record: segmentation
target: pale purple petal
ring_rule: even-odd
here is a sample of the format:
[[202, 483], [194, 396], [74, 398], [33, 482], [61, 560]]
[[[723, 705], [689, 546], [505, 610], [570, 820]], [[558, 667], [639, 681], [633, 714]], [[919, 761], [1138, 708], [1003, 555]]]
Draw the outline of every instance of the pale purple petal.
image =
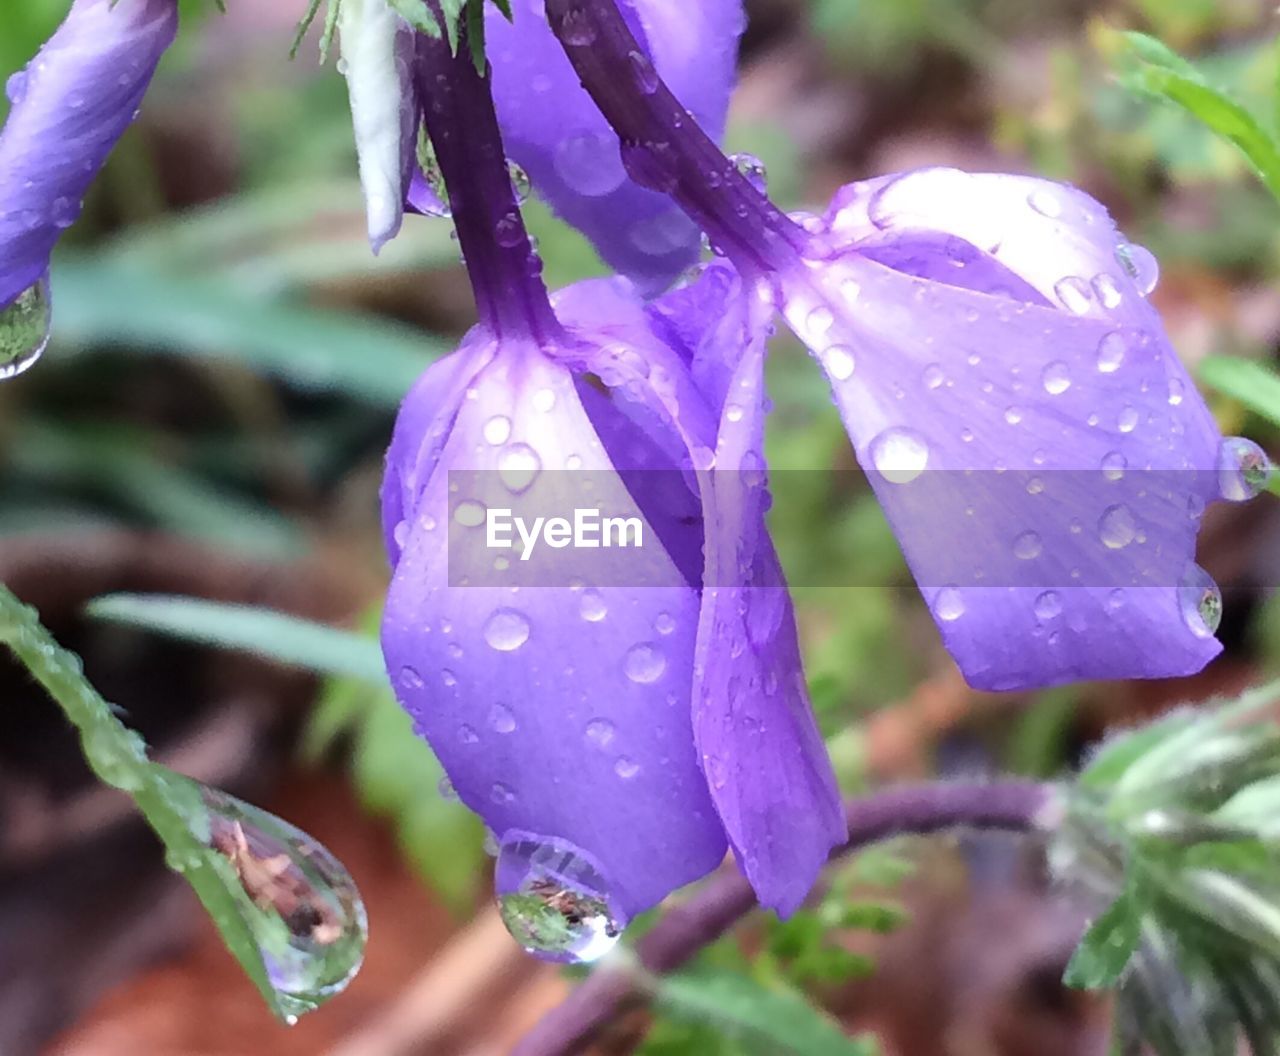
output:
[[[526, 170], [534, 186], [560, 216], [587, 234], [608, 265], [632, 278], [647, 294], [659, 291], [696, 260], [701, 233], [669, 199], [632, 183], [623, 167], [618, 139], [583, 88], [547, 23], [541, 0], [513, 0], [514, 25], [492, 10], [486, 23], [495, 99], [508, 155]], [[719, 141], [723, 133], [736, 62], [738, 39], [745, 24], [741, 0], [703, 0], [699, 3], [675, 5], [666, 0], [626, 0], [622, 11], [655, 67], [708, 134]], [[618, 74], [644, 79], [645, 63]]]
[[27, 68], [11, 77], [6, 88], [13, 107], [0, 136], [0, 307], [9, 304], [46, 273], [54, 244], [79, 215], [84, 195], [116, 142], [133, 121], [161, 56], [174, 38], [177, 27], [177, 0], [75, 0], [66, 19]]
[[1155, 677], [1194, 673], [1221, 649], [1192, 603], [1206, 587], [1192, 561], [1200, 512], [1217, 494], [1218, 431], [1116, 248], [1122, 244], [1103, 208], [1077, 191], [1023, 178], [970, 176], [949, 170], [928, 170], [842, 190], [829, 216], [841, 247], [853, 243], [867, 254], [844, 254], [784, 279], [787, 318], [826, 369], [849, 434], [950, 649], [971, 683], [982, 688], [1012, 689], [1084, 678]]
[[[627, 568], [615, 553], [610, 584], [577, 581], [584, 565], [580, 550], [553, 551], [539, 571], [553, 585], [519, 588], [465, 585], [485, 578], [483, 528], [475, 513], [515, 499], [563, 503], [558, 491], [589, 480], [593, 498], [609, 511], [641, 513], [615, 473], [578, 396], [572, 373], [531, 345], [505, 344], [469, 384], [437, 464], [418, 497], [386, 605], [383, 648], [398, 696], [440, 757], [459, 795], [497, 834], [528, 833], [581, 848], [606, 875], [610, 899], [626, 917], [654, 904], [675, 888], [705, 874], [721, 860], [726, 844], [694, 752], [689, 705], [698, 597], [660, 547], [646, 547]], [[508, 474], [513, 458], [525, 471], [518, 483]]]

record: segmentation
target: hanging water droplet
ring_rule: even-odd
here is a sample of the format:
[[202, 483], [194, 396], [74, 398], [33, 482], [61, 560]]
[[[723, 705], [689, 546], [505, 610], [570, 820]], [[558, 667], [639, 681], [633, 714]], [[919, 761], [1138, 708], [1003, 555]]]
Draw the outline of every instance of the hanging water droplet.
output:
[[1198, 565], [1192, 562], [1188, 566], [1181, 579], [1178, 589], [1179, 606], [1184, 621], [1194, 635], [1204, 638], [1212, 637], [1220, 625], [1223, 609], [1222, 595], [1215, 581]]
[[1137, 525], [1132, 511], [1124, 504], [1116, 504], [1105, 509], [1099, 520], [1098, 533], [1101, 541], [1108, 549], [1121, 549], [1130, 544], [1137, 534]]
[[585, 728], [585, 736], [590, 743], [599, 748], [605, 748], [614, 740], [617, 731], [615, 725], [607, 719], [592, 719]]
[[1057, 592], [1047, 591], [1039, 594], [1034, 603], [1034, 612], [1037, 618], [1042, 621], [1048, 621], [1060, 615], [1063, 609], [1061, 596]]
[[1104, 336], [1100, 341], [1098, 346], [1097, 367], [1100, 373], [1112, 373], [1119, 369], [1124, 360], [1126, 353], [1126, 342], [1121, 333], [1113, 331]]
[[749, 153], [738, 153], [732, 155], [730, 159], [739, 173], [746, 178], [756, 190], [763, 194], [767, 192], [767, 184], [768, 178], [766, 166], [758, 157]]
[[1074, 275], [1065, 277], [1055, 284], [1054, 290], [1061, 303], [1072, 313], [1078, 315], [1083, 315], [1089, 312], [1092, 302], [1092, 288], [1084, 279]]
[[508, 173], [511, 181], [513, 192], [518, 203], [522, 204], [528, 199], [531, 192], [531, 180], [524, 168], [508, 158], [507, 165]]
[[834, 380], [841, 381], [848, 380], [853, 374], [855, 370], [855, 361], [852, 351], [843, 345], [832, 345], [824, 350], [821, 356], [822, 363], [827, 371]]
[[900, 484], [909, 482], [917, 478], [926, 467], [929, 451], [927, 442], [921, 434], [908, 428], [893, 427], [878, 434], [869, 444], [869, 451], [873, 465], [886, 481]]
[[509, 734], [515, 731], [517, 727], [517, 723], [514, 713], [506, 706], [500, 703], [495, 703], [491, 708], [489, 714], [489, 726], [496, 732], [502, 734]]
[[1271, 465], [1267, 455], [1255, 442], [1243, 437], [1228, 437], [1223, 440], [1219, 449], [1217, 468], [1220, 494], [1224, 500], [1235, 502], [1246, 501], [1253, 498], [1266, 488], [1271, 472]]
[[489, 646], [500, 652], [512, 652], [523, 646], [530, 636], [530, 625], [528, 619], [519, 610], [508, 608], [500, 608], [491, 614], [484, 626], [483, 635]]
[[258, 945], [269, 981], [283, 1010], [292, 1017], [312, 1011], [343, 990], [361, 967], [367, 935], [365, 910], [355, 884], [342, 864], [312, 837], [279, 818], [215, 789], [175, 776], [171, 778], [197, 791], [204, 811], [188, 818], [194, 835], [227, 860], [246, 898], [236, 907]]
[[605, 877], [589, 856], [568, 841], [538, 837], [525, 833], [512, 833], [502, 840], [495, 869], [495, 891], [500, 914], [510, 934], [527, 952], [546, 960], [562, 963], [590, 963], [614, 948], [627, 921], [612, 903]]
[[514, 494], [522, 493], [530, 488], [541, 470], [541, 459], [533, 448], [523, 443], [515, 443], [507, 447], [500, 456], [498, 462], [499, 476], [505, 486]]
[[5, 91], [8, 101], [15, 106], [23, 101], [26, 95], [28, 83], [28, 72], [24, 69], [13, 73], [6, 82]]
[[654, 643], [640, 643], [628, 650], [624, 662], [624, 671], [628, 679], [639, 684], [647, 684], [657, 681], [666, 670], [666, 659], [661, 649]]
[[596, 623], [604, 620], [608, 611], [607, 604], [603, 596], [598, 590], [590, 589], [584, 591], [580, 600], [580, 614], [585, 621]]
[[1016, 557], [1021, 560], [1031, 560], [1039, 556], [1043, 551], [1043, 542], [1039, 533], [1033, 530], [1021, 532], [1015, 539], [1013, 545], [1013, 551]]
[[953, 585], [948, 585], [939, 590], [934, 603], [934, 612], [938, 619], [948, 622], [956, 621], [964, 614], [966, 607], [962, 596], [957, 586]]
[[1069, 369], [1066, 363], [1062, 361], [1054, 361], [1046, 366], [1042, 374], [1042, 385], [1050, 395], [1060, 395], [1070, 387], [1072, 382]]
[[483, 428], [483, 434], [486, 442], [493, 446], [500, 446], [506, 443], [510, 437], [512, 429], [512, 423], [508, 417], [501, 415], [495, 415], [486, 422]]
[[1159, 273], [1158, 262], [1152, 253], [1141, 245], [1129, 243], [1117, 246], [1115, 253], [1117, 261], [1133, 281], [1143, 296], [1149, 295], [1158, 283]]
[[0, 310], [0, 381], [17, 376], [32, 366], [40, 357], [48, 343], [51, 323], [51, 301], [48, 280], [45, 276], [23, 292], [8, 306]]

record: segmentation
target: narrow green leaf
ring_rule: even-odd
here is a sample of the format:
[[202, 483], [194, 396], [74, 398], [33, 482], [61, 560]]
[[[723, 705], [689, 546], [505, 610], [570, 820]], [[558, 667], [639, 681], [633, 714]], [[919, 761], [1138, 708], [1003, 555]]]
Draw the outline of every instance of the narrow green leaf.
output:
[[317, 672], [351, 676], [377, 686], [386, 686], [387, 678], [380, 649], [376, 640], [271, 610], [186, 597], [163, 595], [115, 594], [93, 599], [86, 608], [89, 614], [97, 618], [147, 629], [175, 638], [246, 651], [265, 658]]
[[1208, 356], [1201, 362], [1197, 372], [1200, 382], [1242, 403], [1249, 409], [1273, 423], [1280, 425], [1280, 375], [1268, 366], [1258, 362], [1231, 356]]
[[657, 1006], [671, 1018], [698, 1024], [712, 1025], [741, 1044], [746, 1051], [773, 1056], [871, 1056], [876, 1051], [872, 1041], [847, 1036], [836, 1023], [794, 991], [766, 988], [745, 976], [725, 972], [701, 971], [675, 975], [660, 981], [656, 998]]
[[1121, 34], [1121, 38], [1133, 56], [1145, 63], [1171, 70], [1194, 80], [1204, 80], [1194, 65], [1158, 39], [1150, 35], [1134, 31]]
[[387, 0], [387, 4], [403, 18], [410, 26], [435, 38], [440, 38], [442, 28], [428, 5], [421, 0]]
[[167, 860], [181, 864], [182, 874], [210, 915], [229, 951], [235, 956], [274, 1014], [286, 1021], [290, 1017], [270, 983], [260, 950], [247, 922], [256, 910], [227, 859], [198, 839], [192, 826], [203, 816], [198, 794], [189, 781], [149, 761], [140, 736], [120, 723], [112, 709], [83, 676], [79, 658], [60, 647], [39, 622], [36, 614], [0, 585], [0, 637], [58, 705], [78, 731], [87, 761], [101, 781], [130, 795], [165, 848]]
[[1079, 989], [1104, 989], [1116, 985], [1137, 948], [1141, 935], [1141, 916], [1133, 904], [1130, 896], [1127, 892], [1119, 898], [1100, 916], [1090, 926], [1067, 966], [1064, 978], [1066, 985]]

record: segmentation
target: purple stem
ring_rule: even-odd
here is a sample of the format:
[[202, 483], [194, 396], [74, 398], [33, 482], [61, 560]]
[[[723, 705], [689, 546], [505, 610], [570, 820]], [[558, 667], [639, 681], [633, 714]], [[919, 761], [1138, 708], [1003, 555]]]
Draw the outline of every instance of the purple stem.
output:
[[548, 19], [583, 84], [619, 136], [624, 164], [633, 180], [656, 191], [670, 195], [707, 234], [713, 243], [744, 272], [757, 273], [781, 270], [794, 264], [808, 243], [808, 235], [753, 186], [699, 126], [658, 75], [612, 0], [545, 0]]
[[417, 34], [415, 76], [425, 115], [426, 126], [447, 191], [454, 223], [472, 286], [480, 322], [499, 336], [531, 336], [543, 344], [559, 335], [559, 327], [540, 276], [541, 265], [522, 222], [511, 181], [487, 77], [477, 72], [464, 34], [454, 54], [446, 39]]
[[[542, 1019], [516, 1046], [511, 1056], [568, 1056], [581, 1050], [619, 1013], [644, 1001], [643, 974], [664, 974], [679, 968], [705, 946], [715, 941], [756, 905], [754, 893], [742, 874], [727, 871], [714, 878], [688, 900], [667, 913], [655, 927], [638, 942], [635, 951], [642, 973], [624, 966], [599, 969]], [[1052, 785], [1009, 779], [993, 783], [937, 783], [883, 791], [864, 798], [847, 801], [848, 838], [831, 856], [833, 860], [873, 843], [902, 834], [922, 835], [955, 828], [1029, 832], [1041, 827], [1057, 795]]]

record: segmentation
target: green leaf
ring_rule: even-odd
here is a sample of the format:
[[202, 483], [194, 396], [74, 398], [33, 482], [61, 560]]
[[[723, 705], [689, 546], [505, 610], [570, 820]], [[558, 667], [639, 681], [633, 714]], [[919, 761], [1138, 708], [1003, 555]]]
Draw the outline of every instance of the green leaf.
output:
[[1275, 424], [1280, 425], [1280, 375], [1269, 367], [1256, 361], [1221, 355], [1207, 357], [1201, 361], [1197, 372], [1200, 382], [1238, 401], [1250, 410]]
[[1141, 935], [1142, 918], [1130, 895], [1126, 893], [1120, 897], [1100, 916], [1090, 926], [1067, 966], [1064, 978], [1066, 985], [1079, 989], [1104, 989], [1114, 986], [1119, 980], [1137, 948]]
[[746, 1052], [780, 1056], [787, 1053], [797, 1056], [871, 1056], [876, 1050], [873, 1042], [847, 1036], [837, 1024], [793, 990], [765, 988], [745, 976], [724, 972], [702, 971], [675, 975], [661, 980], [656, 997], [658, 1008], [672, 1018], [698, 1025], [712, 1026], [741, 1045]]
[[434, 38], [439, 38], [441, 34], [441, 27], [428, 5], [421, 0], [386, 0], [388, 6], [398, 13], [409, 25]]
[[1124, 34], [1123, 39], [1127, 52], [1124, 57], [1134, 66], [1121, 74], [1122, 82], [1134, 92], [1173, 103], [1185, 110], [1239, 149], [1276, 199], [1280, 202], [1280, 146], [1257, 118], [1245, 107], [1208, 83], [1195, 67], [1153, 38], [1140, 34]]
[[199, 840], [192, 829], [202, 810], [195, 787], [185, 779], [149, 761], [141, 737], [121, 723], [110, 706], [84, 678], [79, 658], [59, 646], [39, 622], [34, 612], [0, 586], [0, 638], [56, 702], [79, 733], [84, 754], [91, 768], [102, 781], [130, 796], [164, 846], [167, 860], [181, 865], [181, 872], [209, 913], [223, 941], [260, 992], [268, 1007], [284, 1021], [296, 1010], [285, 1007], [271, 985], [259, 948], [247, 921], [257, 911], [228, 860]]
[[141, 350], [233, 360], [307, 390], [336, 391], [378, 406], [395, 407], [427, 365], [448, 350], [435, 338], [377, 318], [253, 300], [217, 283], [124, 269], [105, 261], [80, 259], [58, 263], [54, 269], [55, 339], [84, 346], [115, 342]]
[[149, 629], [175, 638], [246, 651], [272, 660], [318, 672], [352, 676], [377, 686], [386, 686], [387, 678], [380, 650], [376, 640], [270, 610], [248, 606], [213, 602], [195, 598], [165, 595], [115, 594], [92, 600], [86, 609], [93, 617]]

